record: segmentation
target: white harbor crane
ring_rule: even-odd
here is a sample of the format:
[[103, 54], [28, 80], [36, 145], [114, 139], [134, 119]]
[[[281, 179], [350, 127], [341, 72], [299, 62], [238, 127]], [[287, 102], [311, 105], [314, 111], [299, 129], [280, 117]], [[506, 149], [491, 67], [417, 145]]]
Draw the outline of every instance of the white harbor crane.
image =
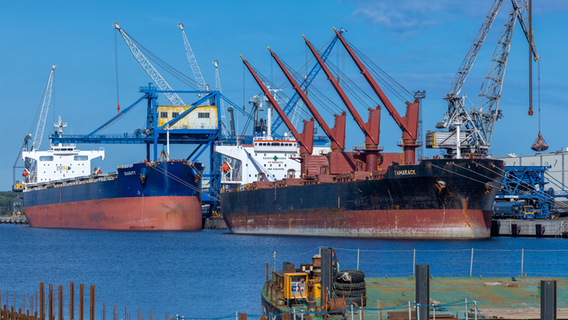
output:
[[475, 156], [486, 156], [490, 147], [495, 122], [502, 117], [502, 113], [499, 109], [499, 102], [506, 68], [508, 60], [515, 23], [518, 18], [529, 44], [531, 53], [535, 61], [541, 60], [537, 53], [531, 26], [527, 27], [525, 15], [529, 6], [525, 0], [512, 0], [513, 7], [503, 28], [495, 49], [486, 75], [475, 105], [469, 107], [465, 106], [466, 95], [460, 96], [460, 92], [500, 8], [504, 0], [495, 0], [471, 47], [452, 82], [451, 91], [445, 98], [448, 102], [448, 109], [443, 121], [435, 125], [439, 129], [448, 128], [448, 132], [428, 132], [427, 137], [427, 147], [446, 149], [449, 156], [460, 158], [463, 152]]
[[[206, 91], [206, 84], [203, 77], [199, 67], [196, 59], [194, 55], [189, 42], [185, 33], [183, 23], [178, 23], [178, 27], [182, 32], [186, 54], [189, 63], [196, 81], [199, 91]], [[198, 93], [197, 95], [201, 98], [202, 94]]]
[[[222, 128], [221, 130], [223, 130], [225, 136], [229, 136], [230, 135], [227, 126], [226, 128], [227, 123], [226, 125], [225, 109], [223, 99], [219, 99], [220, 115], [221, 116]], [[220, 77], [218, 67], [219, 64], [217, 60], [213, 60], [213, 64], [215, 68], [215, 90], [220, 92], [221, 94], [222, 92]]]
[[[128, 46], [133, 55], [139, 63], [151, 78], [159, 89], [163, 91], [174, 91], [171, 87], [143, 54], [134, 43], [126, 32], [119, 26], [118, 22], [114, 22], [113, 27], [118, 30]], [[184, 106], [185, 104], [181, 98], [174, 92], [164, 92], [164, 94], [173, 105], [180, 106]]]
[[56, 66], [54, 64], [51, 69], [46, 87], [44, 96], [42, 100], [40, 115], [38, 121], [32, 145], [32, 151], [40, 148], [42, 142], [44, 130], [50, 103], [51, 99], [52, 91], [54, 70]]
[[[46, 121], [51, 100], [54, 74], [55, 65], [52, 65], [45, 90], [42, 98], [42, 102], [39, 108], [39, 116], [35, 132], [32, 140], [32, 134], [27, 134], [14, 164], [13, 169], [13, 178], [14, 182], [13, 189], [15, 191], [21, 191], [24, 186], [15, 179], [15, 172], [18, 162], [21, 158], [22, 150], [31, 151], [38, 150], [42, 143]], [[24, 168], [24, 176], [30, 175], [26, 178], [31, 182], [35, 180], [35, 176], [33, 168], [35, 165], [35, 161], [30, 159], [25, 161]], [[29, 143], [30, 139], [32, 141], [31, 146]]]

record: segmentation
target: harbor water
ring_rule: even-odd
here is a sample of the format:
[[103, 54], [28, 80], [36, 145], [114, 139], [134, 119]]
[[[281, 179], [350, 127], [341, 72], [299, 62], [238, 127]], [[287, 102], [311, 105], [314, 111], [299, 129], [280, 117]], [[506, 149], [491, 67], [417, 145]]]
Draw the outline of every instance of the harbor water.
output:
[[152, 309], [156, 319], [163, 319], [166, 311], [170, 317], [177, 315], [193, 318], [207, 318], [234, 317], [236, 312], [248, 313], [249, 317], [260, 314], [260, 289], [266, 278], [266, 263], [272, 269], [280, 270], [284, 261], [296, 264], [309, 263], [320, 247], [334, 247], [342, 270], [360, 268], [369, 277], [411, 277], [414, 264], [430, 264], [432, 276], [483, 277], [518, 277], [522, 272], [528, 276], [568, 276], [568, 240], [549, 238], [521, 238], [503, 237], [471, 241], [451, 241], [395, 240], [236, 235], [220, 230], [207, 230], [196, 232], [128, 232], [85, 230], [38, 229], [20, 225], [0, 225], [2, 248], [0, 252], [0, 289], [2, 293], [2, 305], [6, 300], [6, 290], [10, 291], [10, 305], [13, 291], [18, 294], [17, 304], [21, 304], [21, 294], [34, 295], [41, 282], [64, 286], [64, 306], [68, 303], [69, 282], [75, 282], [75, 301], [78, 302], [78, 283], [86, 285], [85, 303], [88, 314], [88, 285], [96, 285], [96, 318], [101, 319], [102, 302], [106, 302], [106, 317], [111, 320], [113, 303], [117, 305], [119, 319], [124, 319], [124, 307], [128, 306], [131, 317], [136, 317], [136, 309], [140, 308], [144, 317], [148, 319]]

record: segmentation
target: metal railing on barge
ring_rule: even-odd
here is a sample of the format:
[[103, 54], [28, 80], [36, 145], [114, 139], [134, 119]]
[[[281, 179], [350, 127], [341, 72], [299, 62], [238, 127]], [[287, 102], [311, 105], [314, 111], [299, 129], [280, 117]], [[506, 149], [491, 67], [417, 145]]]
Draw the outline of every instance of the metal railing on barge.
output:
[[[561, 277], [568, 277], [568, 249], [547, 249], [540, 250], [519, 248], [515, 249], [469, 249], [439, 250], [435, 249], [379, 250], [340, 248], [334, 248], [339, 257], [339, 265], [341, 270], [363, 270], [368, 277], [405, 277], [414, 276], [414, 265], [419, 264], [429, 264], [431, 276], [452, 277], [540, 277], [544, 276]], [[321, 247], [317, 247], [309, 251], [298, 254], [286, 254], [278, 252], [274, 252], [272, 269], [278, 268], [285, 261], [311, 261], [312, 256], [319, 253]]]

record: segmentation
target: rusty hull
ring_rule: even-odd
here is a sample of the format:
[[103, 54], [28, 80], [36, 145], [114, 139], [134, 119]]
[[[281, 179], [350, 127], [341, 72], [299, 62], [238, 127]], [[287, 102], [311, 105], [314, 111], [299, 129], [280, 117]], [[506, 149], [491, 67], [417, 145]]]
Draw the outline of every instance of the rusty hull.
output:
[[431, 239], [478, 239], [490, 237], [492, 206], [497, 187], [502, 180], [502, 160], [474, 159], [448, 160], [438, 159], [425, 161], [418, 165], [391, 165], [382, 177], [360, 180], [281, 187], [277, 184], [270, 188], [222, 193], [221, 198], [223, 216], [232, 233], [311, 236]]

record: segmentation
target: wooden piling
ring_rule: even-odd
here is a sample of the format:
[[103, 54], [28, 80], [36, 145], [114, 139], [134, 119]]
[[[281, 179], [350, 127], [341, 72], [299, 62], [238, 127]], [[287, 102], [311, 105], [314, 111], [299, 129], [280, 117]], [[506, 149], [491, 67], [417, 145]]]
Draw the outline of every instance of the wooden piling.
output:
[[95, 320], [95, 287], [96, 286], [92, 285], [90, 287], [90, 301], [89, 320]]
[[74, 320], [74, 283], [72, 282], [70, 283], [69, 304], [69, 320]]
[[40, 283], [39, 294], [39, 312], [40, 318], [41, 320], [45, 320], [45, 298], [44, 283], [42, 282]]
[[49, 307], [48, 311], [48, 315], [50, 320], [54, 319], [54, 313], [53, 306], [54, 308], [53, 297], [53, 284], [49, 284], [48, 301], [48, 307]]
[[58, 318], [59, 320], [63, 320], [63, 287], [64, 286], [60, 285], [58, 287]]
[[84, 284], [80, 284], [80, 295], [79, 312], [79, 320], [84, 320]]

